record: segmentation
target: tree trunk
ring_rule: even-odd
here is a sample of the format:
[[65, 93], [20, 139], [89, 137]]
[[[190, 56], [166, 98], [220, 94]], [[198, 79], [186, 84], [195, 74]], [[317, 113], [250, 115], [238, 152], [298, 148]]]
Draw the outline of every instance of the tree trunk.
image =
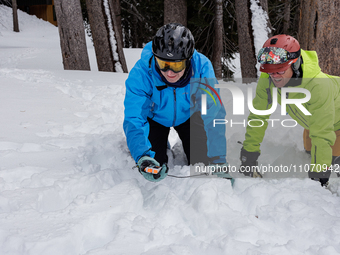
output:
[[260, 0], [260, 5], [267, 14], [268, 15], [267, 26], [269, 28], [270, 32], [268, 32], [268, 38], [272, 37], [272, 34], [273, 28], [270, 21], [269, 16], [268, 4], [268, 0]]
[[110, 5], [110, 1], [106, 0], [86, 0], [86, 3], [89, 19], [96, 56], [98, 69], [100, 71], [106, 71], [111, 72], [122, 71], [127, 72], [127, 69], [125, 60], [124, 53], [119, 54], [118, 51], [119, 47], [123, 52], [123, 47], [121, 44], [121, 38], [119, 37], [119, 33], [114, 33], [115, 28], [114, 23], [114, 19], [112, 13], [112, 2]]
[[292, 24], [294, 24], [295, 28], [294, 26], [295, 33], [291, 35], [294, 35], [296, 38], [299, 33], [299, 24], [301, 19], [300, 15], [301, 7], [301, 0], [295, 0], [294, 3], [294, 5], [298, 6], [296, 11], [295, 12], [295, 13]]
[[139, 46], [138, 33], [137, 29], [138, 25], [137, 23], [139, 22], [136, 16], [134, 15], [132, 18], [132, 27], [131, 31], [132, 41], [132, 48], [142, 48], [140, 44]]
[[120, 12], [120, 5], [119, 0], [110, 0], [109, 3], [111, 14], [112, 21], [113, 23], [114, 35], [116, 39], [117, 47], [116, 46], [119, 61], [123, 70], [124, 73], [128, 73], [128, 71], [124, 53], [123, 48], [122, 28], [121, 27], [121, 19], [117, 17], [116, 12]]
[[108, 29], [105, 12], [103, 4], [103, 0], [86, 0], [86, 6], [88, 14], [91, 31], [94, 45], [97, 63], [98, 69], [100, 71], [106, 71], [113, 72], [114, 70], [113, 55], [111, 51], [111, 48], [108, 33]]
[[117, 33], [119, 33], [121, 41], [121, 45], [124, 45], [123, 34], [122, 29], [121, 12], [121, 4], [120, 0], [112, 0], [113, 7], [113, 11], [114, 11], [116, 17], [116, 21]]
[[85, 30], [84, 28], [81, 10], [80, 1], [74, 0], [55, 0], [55, 9], [58, 22], [58, 26], [64, 69], [67, 70], [90, 70], [90, 66], [86, 44], [85, 37]]
[[289, 0], [285, 0], [284, 6], [284, 10], [283, 25], [283, 33], [285, 34], [289, 34], [288, 31], [290, 27], [290, 13], [291, 1]]
[[18, 14], [17, 13], [17, 2], [16, 0], [12, 0], [12, 4], [13, 16], [13, 31], [15, 32], [19, 32]]
[[164, 24], [167, 24], [173, 22], [179, 23], [185, 26], [187, 26], [187, 0], [164, 0]]
[[223, 41], [223, 11], [222, 0], [215, 0], [215, 11], [214, 30], [215, 34], [214, 38], [213, 59], [212, 63], [214, 68], [216, 78], [218, 79], [222, 79], [222, 63]]
[[250, 0], [236, 0], [235, 3], [236, 14], [238, 35], [239, 47], [240, 56], [241, 64], [241, 70], [243, 81], [247, 83], [247, 78], [257, 78], [256, 61], [255, 54], [254, 41], [254, 37], [252, 33], [251, 18], [250, 4]]
[[318, 53], [320, 66], [323, 72], [334, 75], [340, 76], [340, 58], [338, 57], [340, 52], [340, 30], [338, 29], [340, 25], [340, 19], [339, 15], [340, 11], [340, 2], [331, 0], [301, 0], [301, 7], [298, 39], [302, 49], [309, 50], [314, 50]]

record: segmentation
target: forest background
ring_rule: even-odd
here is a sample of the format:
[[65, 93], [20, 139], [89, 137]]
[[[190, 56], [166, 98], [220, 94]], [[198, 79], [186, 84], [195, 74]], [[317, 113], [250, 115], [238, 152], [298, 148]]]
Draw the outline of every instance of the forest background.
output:
[[[98, 71], [128, 72], [124, 55], [123, 48], [142, 48], [147, 42], [151, 41], [157, 30], [164, 24], [171, 22], [178, 22], [188, 27], [192, 32], [195, 39], [196, 49], [205, 55], [211, 60], [218, 79], [228, 79], [233, 77], [233, 70], [232, 59], [236, 56], [240, 56], [242, 79], [257, 78], [259, 74], [256, 65], [256, 57], [258, 49], [264, 42], [263, 38], [256, 38], [259, 27], [255, 29], [255, 25], [260, 26], [267, 38], [279, 34], [287, 34], [297, 38], [303, 50], [314, 50], [318, 53], [321, 67], [324, 72], [335, 75], [340, 75], [340, 58], [337, 57], [340, 51], [340, 30], [336, 29], [340, 24], [340, 2], [335, 0], [171, 0], [54, 0], [55, 10], [58, 22], [64, 69], [69, 70], [90, 70], [85, 41], [84, 26], [87, 34], [92, 37], [96, 53]], [[16, 0], [1, 0], [13, 7], [13, 16], [15, 17]]]

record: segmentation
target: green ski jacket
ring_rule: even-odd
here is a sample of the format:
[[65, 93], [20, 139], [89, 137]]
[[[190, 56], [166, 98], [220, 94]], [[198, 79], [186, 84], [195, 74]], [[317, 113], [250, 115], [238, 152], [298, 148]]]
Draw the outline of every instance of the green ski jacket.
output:
[[[312, 115], [305, 115], [295, 104], [287, 104], [286, 109], [287, 113], [301, 126], [310, 131], [310, 137], [312, 142], [311, 159], [311, 164], [317, 164], [330, 166], [332, 159], [332, 150], [330, 146], [334, 145], [336, 138], [335, 131], [340, 129], [340, 77], [330, 75], [323, 73], [319, 67], [317, 53], [314, 51], [307, 51], [301, 50], [303, 62], [302, 66], [303, 75], [301, 84], [294, 87], [307, 89], [310, 93], [311, 97], [309, 101], [302, 104]], [[264, 125], [261, 127], [252, 127], [248, 125], [246, 130], [245, 139], [243, 145], [244, 149], [250, 152], [260, 152], [260, 145], [263, 140], [268, 123], [266, 120], [271, 115], [266, 115], [262, 116], [250, 113], [248, 117], [248, 122], [253, 119], [252, 123], [256, 123], [256, 119], [263, 121]], [[273, 92], [274, 84], [270, 80], [268, 73], [262, 73], [258, 82], [256, 90], [256, 95], [253, 101], [254, 108], [258, 110], [266, 110], [271, 108], [272, 104]], [[289, 93], [287, 99], [298, 99], [305, 98], [304, 93]], [[278, 103], [281, 104], [281, 89], [278, 87]]]

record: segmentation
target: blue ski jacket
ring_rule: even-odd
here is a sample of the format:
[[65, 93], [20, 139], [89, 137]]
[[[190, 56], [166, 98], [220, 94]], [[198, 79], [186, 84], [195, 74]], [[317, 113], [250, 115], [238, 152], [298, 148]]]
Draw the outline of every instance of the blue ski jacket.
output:
[[154, 157], [155, 153], [151, 149], [151, 145], [148, 139], [149, 129], [148, 117], [162, 125], [169, 127], [180, 125], [189, 119], [192, 114], [201, 110], [201, 95], [206, 94], [206, 104], [207, 114], [202, 116], [204, 123], [207, 136], [208, 157], [212, 158], [214, 163], [226, 163], [226, 148], [225, 125], [217, 125], [214, 127], [213, 119], [225, 119], [225, 109], [218, 95], [219, 90], [214, 88], [217, 82], [212, 65], [209, 59], [195, 50], [191, 60], [192, 70], [192, 77], [189, 84], [180, 88], [170, 87], [165, 84], [156, 70], [154, 57], [152, 51], [152, 42], [149, 42], [142, 51], [141, 58], [135, 65], [130, 72], [126, 84], [126, 91], [124, 103], [125, 108], [123, 128], [127, 139], [127, 144], [132, 156], [136, 162], [143, 156], [147, 156]]

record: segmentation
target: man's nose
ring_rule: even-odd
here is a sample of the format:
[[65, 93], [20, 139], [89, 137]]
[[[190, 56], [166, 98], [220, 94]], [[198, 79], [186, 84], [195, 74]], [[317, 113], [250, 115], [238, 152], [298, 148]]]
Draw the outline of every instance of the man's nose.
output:
[[171, 76], [175, 75], [175, 74], [170, 68], [167, 72], [167, 74]]

